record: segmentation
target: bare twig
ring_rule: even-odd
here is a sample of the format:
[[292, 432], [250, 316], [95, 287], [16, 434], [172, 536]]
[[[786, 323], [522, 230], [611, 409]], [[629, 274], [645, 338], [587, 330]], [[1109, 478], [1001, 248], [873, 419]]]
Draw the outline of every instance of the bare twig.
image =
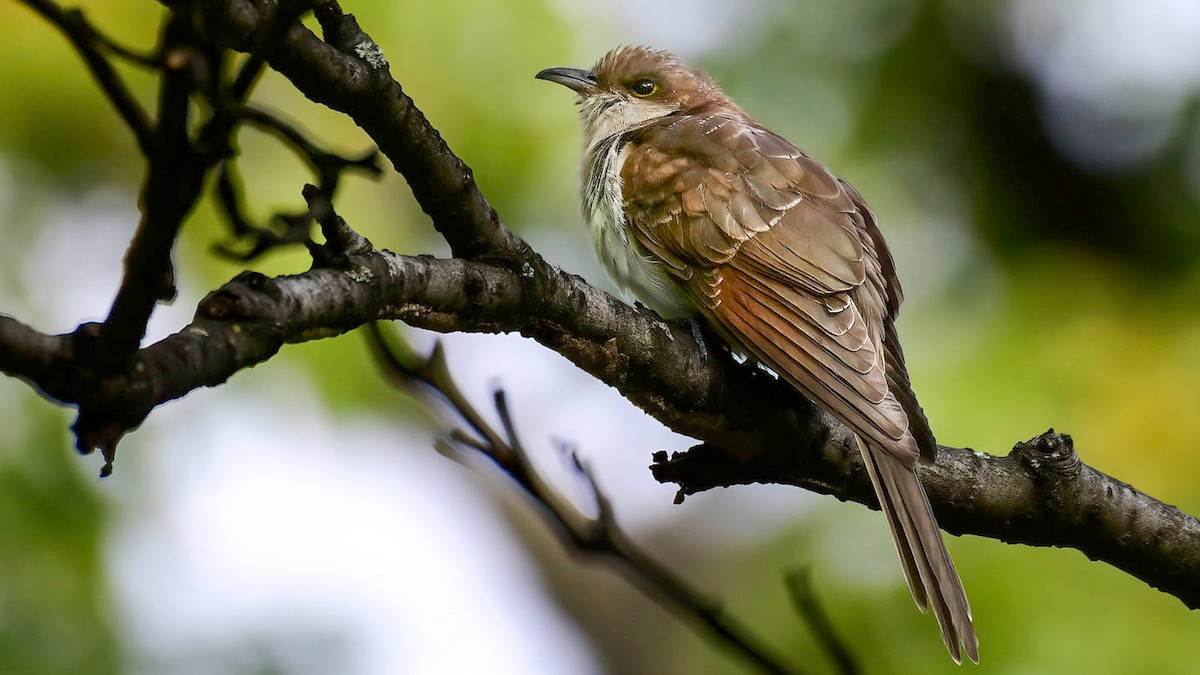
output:
[[[25, 0], [26, 4], [60, 29], [81, 55], [92, 74], [133, 133], [149, 164], [142, 194], [142, 219], [125, 258], [125, 273], [106, 321], [102, 324], [82, 324], [70, 339], [72, 368], [106, 375], [125, 370], [134, 358], [156, 302], [174, 297], [175, 290], [170, 256], [181, 222], [196, 200], [207, 165], [199, 160], [188, 138], [189, 98], [194, 85], [193, 36], [190, 11], [168, 14], [160, 53], [162, 66], [157, 125], [153, 126], [100, 49], [123, 51], [98, 33], [78, 11], [65, 11], [50, 0]], [[110, 470], [116, 442], [125, 428], [102, 403], [100, 409], [82, 405], [75, 424], [77, 447], [84, 454], [100, 447], [106, 459], [105, 471]]]
[[[301, 243], [311, 244], [310, 231], [312, 220], [308, 210], [291, 213], [277, 213], [270, 217], [270, 226], [265, 227], [252, 224], [246, 217], [242, 206], [241, 189], [231, 158], [224, 160], [218, 170], [216, 197], [229, 222], [235, 238], [250, 239], [250, 247], [242, 252], [236, 251], [232, 245], [223, 243], [216, 244], [216, 251], [232, 259], [244, 261], [253, 259], [278, 246]], [[349, 158], [323, 151], [310, 141], [298, 128], [275, 115], [250, 106], [236, 106], [225, 111], [232, 121], [249, 123], [279, 138], [313, 169], [320, 192], [332, 198], [338, 188], [342, 174], [348, 170], [360, 170], [375, 177], [383, 173], [378, 163], [378, 152], [373, 149], [356, 158]]]
[[307, 183], [302, 190], [302, 195], [306, 201], [311, 217], [319, 223], [326, 243], [322, 246], [310, 243], [309, 249], [316, 265], [331, 267], [343, 267], [347, 265], [350, 256], [368, 255], [375, 251], [371, 242], [350, 228], [334, 210], [331, 201], [332, 195], [318, 187]]
[[[238, 237], [248, 236], [257, 231], [261, 231], [263, 237], [274, 233], [264, 228], [259, 228], [248, 221], [243, 214], [243, 192], [241, 182], [236, 175], [236, 167], [234, 162], [230, 160], [224, 160], [218, 165], [216, 173], [216, 198], [234, 235]], [[219, 244], [217, 250], [228, 257], [244, 257], [227, 248], [223, 244]], [[258, 253], [254, 252], [248, 257], [252, 257]]]
[[[615, 561], [620, 571], [668, 609], [702, 627], [723, 644], [765, 673], [800, 675], [803, 671], [784, 663], [717, 603], [705, 597], [680, 577], [653, 559], [633, 543], [617, 525], [610, 502], [588, 467], [570, 450], [569, 455], [588, 486], [598, 506], [598, 516], [590, 518], [559, 493], [534, 469], [528, 453], [519, 440], [503, 390], [495, 391], [494, 402], [504, 433], [494, 430], [460, 391], [449, 372], [440, 342], [427, 358], [416, 357], [408, 345], [394, 346], [403, 341], [397, 336], [386, 338], [377, 322], [366, 327], [370, 348], [390, 380], [410, 391], [416, 391], [415, 383], [440, 397], [484, 440], [471, 439], [460, 432], [449, 437], [485, 455], [504, 471], [553, 518], [565, 541], [577, 550]], [[439, 442], [439, 450], [445, 454], [456, 454], [449, 439]]]
[[319, 177], [326, 180], [330, 188], [335, 187], [340, 174], [347, 169], [357, 169], [374, 176], [380, 175], [382, 170], [378, 163], [378, 150], [372, 149], [357, 158], [349, 158], [323, 151], [314, 144], [295, 126], [276, 115], [256, 107], [240, 106], [229, 111], [235, 120], [247, 122], [281, 139], [296, 152], [297, 156], [308, 163]]
[[[283, 75], [312, 100], [350, 115], [368, 134], [408, 182], [416, 198], [458, 257], [502, 260], [538, 267], [545, 265], [522, 240], [504, 225], [478, 188], [470, 168], [452, 153], [444, 141], [391, 75], [381, 49], [336, 2], [327, 0], [314, 7], [314, 14], [321, 25], [326, 41], [320, 40], [302, 25], [292, 25], [266, 55], [268, 64]], [[206, 13], [220, 39], [238, 51], [253, 51], [255, 35], [272, 21], [275, 11], [272, 3], [254, 3], [247, 0], [233, 0]]]
[[787, 587], [798, 612], [816, 636], [818, 644], [823, 648], [841, 675], [857, 675], [861, 672], [853, 656], [833, 627], [832, 623], [820, 603], [813, 588], [810, 568], [801, 568], [787, 574]]
[[[146, 135], [143, 151], [149, 162], [141, 195], [142, 217], [125, 257], [125, 272], [105, 322], [93, 331], [79, 333], [81, 349], [77, 356], [101, 371], [118, 371], [137, 350], [156, 303], [174, 298], [175, 288], [171, 254], [184, 220], [198, 199], [208, 170], [226, 155], [235, 119], [228, 114], [233, 106], [222, 100], [212, 100], [214, 112], [193, 143], [190, 134], [190, 98], [198, 90], [208, 91], [210, 99], [220, 93], [216, 83], [225, 51], [201, 39], [193, 23], [197, 16], [187, 8], [173, 10], [167, 17], [161, 45], [162, 73], [158, 99], [157, 126]], [[81, 407], [77, 430], [78, 449], [86, 453], [99, 446], [112, 461], [111, 432], [91, 432], [104, 424], [95, 422], [93, 412]], [[369, 165], [369, 160], [342, 160], [326, 153], [306, 155], [318, 166], [322, 187], [331, 194], [343, 167]], [[286, 3], [276, 16], [277, 28], [267, 33], [285, 31], [307, 8], [306, 2]], [[306, 231], [311, 219], [304, 212], [284, 223], [286, 232]], [[228, 173], [218, 191], [230, 195]], [[255, 115], [259, 124], [270, 116]], [[43, 5], [48, 0], [32, 0]], [[307, 145], [301, 150], [316, 150]]]
[[98, 46], [114, 56], [119, 57], [135, 65], [150, 69], [156, 69], [161, 67], [162, 63], [161, 55], [155, 51], [147, 52], [138, 51], [116, 42], [110, 37], [96, 29], [84, 16], [80, 9], [69, 9], [65, 11], [70, 15], [74, 15]]
[[102, 38], [79, 11], [67, 11], [51, 0], [20, 0], [60, 29], [80, 54], [92, 75], [132, 132], [144, 154], [149, 151], [151, 138], [151, 124], [145, 111], [137, 102], [124, 82], [101, 52], [101, 47], [113, 50], [115, 46], [112, 42]]

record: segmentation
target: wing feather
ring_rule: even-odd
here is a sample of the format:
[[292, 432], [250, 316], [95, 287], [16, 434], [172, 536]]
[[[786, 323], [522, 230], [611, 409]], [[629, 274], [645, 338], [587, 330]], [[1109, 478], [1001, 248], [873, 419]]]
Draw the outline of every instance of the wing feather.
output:
[[[833, 315], [821, 304], [808, 300], [813, 306], [806, 312], [787, 298], [803, 299], [781, 283], [748, 275], [736, 268], [724, 270], [720, 278], [722, 302], [704, 313], [738, 341], [740, 347], [820, 404], [858, 433], [897, 454], [910, 466], [919, 453], [907, 431], [908, 423], [903, 410], [889, 390], [881, 360], [855, 307]], [[825, 329], [823, 319], [842, 322], [849, 316], [851, 324], [841, 335], [850, 337], [846, 344], [839, 340], [835, 329]]]

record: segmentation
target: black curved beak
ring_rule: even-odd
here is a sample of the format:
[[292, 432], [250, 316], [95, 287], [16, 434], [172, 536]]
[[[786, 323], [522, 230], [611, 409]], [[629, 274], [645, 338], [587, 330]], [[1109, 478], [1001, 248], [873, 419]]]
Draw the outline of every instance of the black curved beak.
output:
[[545, 69], [536, 74], [535, 78], [557, 83], [567, 87], [580, 94], [594, 93], [598, 88], [597, 78], [592, 71], [576, 68], [558, 67]]

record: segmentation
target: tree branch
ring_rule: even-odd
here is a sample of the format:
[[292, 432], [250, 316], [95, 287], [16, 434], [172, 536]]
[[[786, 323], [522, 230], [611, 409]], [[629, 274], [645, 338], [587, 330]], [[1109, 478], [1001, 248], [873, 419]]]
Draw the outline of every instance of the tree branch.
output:
[[144, 149], [147, 159], [146, 179], [141, 194], [142, 216], [125, 258], [125, 272], [107, 318], [99, 330], [93, 350], [95, 366], [102, 368], [115, 368], [138, 348], [151, 315], [158, 302], [172, 300], [176, 293], [171, 259], [174, 244], [186, 215], [195, 206], [209, 164], [193, 146], [189, 134], [189, 102], [195, 83], [192, 60], [197, 57], [193, 44], [191, 19], [187, 12], [176, 12], [167, 19], [163, 37], [163, 73], [159, 93], [157, 124]]
[[[253, 259], [278, 246], [309, 242], [312, 218], [308, 210], [298, 213], [277, 212], [270, 217], [269, 223], [275, 227], [254, 226], [246, 218], [242, 204], [240, 183], [234, 172], [234, 160], [230, 158], [220, 163], [217, 172], [217, 195], [218, 203], [225, 215], [236, 239], [250, 239], [250, 246], [243, 252], [236, 252], [231, 245], [217, 244], [215, 248], [218, 253], [235, 260], [244, 261]], [[374, 148], [359, 158], [349, 158], [323, 151], [310, 141], [297, 127], [266, 111], [246, 106], [233, 106], [224, 111], [231, 123], [248, 123], [280, 139], [313, 169], [320, 192], [332, 199], [340, 184], [343, 173], [349, 170], [359, 170], [374, 177], [383, 173], [377, 162], [378, 153]]]
[[[390, 75], [378, 47], [329, 1], [317, 9], [329, 45], [298, 24], [280, 32], [281, 38], [261, 46], [263, 57], [310, 98], [351, 115], [411, 183], [415, 195], [460, 259], [412, 258], [355, 246], [329, 251], [310, 272], [272, 279], [246, 273], [203, 299], [191, 325], [108, 370], [96, 370], [80, 351], [88, 350], [94, 325], [84, 325], [73, 335], [47, 336], [0, 315], [0, 371], [26, 379], [52, 398], [81, 407], [75, 427], [80, 449], [104, 448], [108, 460], [119, 436], [138, 425], [154, 407], [202, 386], [215, 386], [239, 370], [268, 359], [284, 344], [337, 334], [376, 319], [396, 319], [440, 331], [518, 331], [559, 352], [673, 429], [704, 442], [685, 454], [655, 456], [655, 476], [680, 485], [680, 496], [719, 485], [778, 481], [874, 506], [874, 496], [847, 431], [783, 383], [721, 355], [705, 359], [686, 328], [632, 308], [545, 263], [500, 222], [475, 185], [469, 169], [450, 150]], [[1200, 608], [1200, 524], [1193, 518], [1081, 463], [1065, 437], [1047, 434], [1001, 458], [954, 448], [941, 448], [937, 462], [921, 472], [940, 522], [951, 532], [978, 534], [1016, 543], [1075, 547], [1093, 559], [1103, 560], [1182, 600], [1189, 607]], [[272, 29], [272, 3], [228, 0], [204, 6], [205, 26], [221, 44], [249, 50], [258, 31]]]
[[239, 69], [226, 94], [231, 102], [238, 104], [244, 101], [266, 65], [262, 50], [264, 46], [272, 44], [294, 23], [311, 8], [314, 0], [283, 0], [279, 5], [268, 29], [259, 32], [257, 37], [258, 43], [249, 50], [249, 56]]
[[[141, 422], [152, 408], [201, 387], [221, 384], [236, 372], [271, 358], [283, 344], [333, 336], [374, 320], [393, 319], [438, 331], [521, 332], [562, 354], [672, 428], [706, 443], [672, 458], [656, 454], [654, 471], [659, 480], [679, 483], [683, 495], [719, 486], [760, 482], [790, 484], [878, 508], [848, 431], [785, 385], [722, 354], [704, 358], [685, 325], [663, 322], [645, 311], [635, 310], [571, 275], [556, 271], [539, 296], [530, 295], [519, 272], [488, 262], [403, 256], [372, 250], [344, 256], [342, 266], [271, 279], [247, 272], [203, 299], [190, 326], [141, 351], [128, 369], [112, 376], [90, 377], [70, 361], [72, 336], [45, 336], [0, 315], [0, 371], [28, 380], [55, 400], [78, 405], [96, 419], [90, 426], [111, 435], [96, 441], [112, 442]], [[1123, 570], [1195, 608], [1200, 606], [1200, 521], [1085, 465], [1074, 455], [1065, 436], [1047, 436], [1019, 446], [1006, 458], [942, 446], [936, 464], [920, 468], [940, 523], [951, 533], [984, 535], [1015, 543], [1072, 547]]]

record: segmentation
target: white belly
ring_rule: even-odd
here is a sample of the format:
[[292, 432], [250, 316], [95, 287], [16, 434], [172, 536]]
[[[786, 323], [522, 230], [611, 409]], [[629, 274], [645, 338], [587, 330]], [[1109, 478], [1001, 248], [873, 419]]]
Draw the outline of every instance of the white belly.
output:
[[636, 299], [665, 318], [691, 318], [696, 312], [695, 307], [682, 288], [667, 272], [665, 264], [655, 259], [636, 241], [626, 221], [622, 191], [621, 168], [627, 156], [627, 149], [618, 146], [616, 135], [596, 142], [586, 150], [582, 171], [582, 201], [584, 211], [598, 256], [613, 279], [626, 295], [626, 300]]

